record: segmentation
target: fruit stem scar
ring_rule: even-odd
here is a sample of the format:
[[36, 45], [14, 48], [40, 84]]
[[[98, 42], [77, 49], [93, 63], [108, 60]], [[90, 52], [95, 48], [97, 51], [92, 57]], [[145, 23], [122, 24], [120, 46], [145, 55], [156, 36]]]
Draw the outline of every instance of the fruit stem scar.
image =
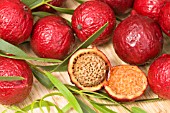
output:
[[24, 11], [28, 11], [28, 7], [27, 6], [23, 6]]
[[77, 27], [78, 30], [81, 30], [82, 29], [82, 25], [80, 24], [78, 24]]

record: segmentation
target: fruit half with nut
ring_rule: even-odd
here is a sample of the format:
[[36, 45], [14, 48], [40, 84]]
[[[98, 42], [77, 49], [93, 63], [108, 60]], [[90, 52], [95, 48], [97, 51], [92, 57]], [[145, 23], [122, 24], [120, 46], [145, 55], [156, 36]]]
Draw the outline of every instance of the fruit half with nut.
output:
[[111, 68], [109, 75], [109, 77], [105, 85], [104, 86], [106, 92], [114, 99], [118, 101], [125, 102], [129, 101], [133, 101], [142, 95], [145, 91], [148, 85], [147, 78], [145, 74], [136, 66], [128, 65], [118, 65], [120, 66], [115, 66]]
[[77, 51], [77, 52], [73, 54], [69, 61], [68, 66], [68, 72], [70, 76], [71, 81], [79, 88], [85, 90], [92, 91], [96, 91], [101, 89], [106, 81], [106, 79], [108, 75], [109, 70], [111, 66], [111, 65], [108, 59], [105, 54], [96, 48], [94, 47], [95, 48], [91, 48], [81, 49]]

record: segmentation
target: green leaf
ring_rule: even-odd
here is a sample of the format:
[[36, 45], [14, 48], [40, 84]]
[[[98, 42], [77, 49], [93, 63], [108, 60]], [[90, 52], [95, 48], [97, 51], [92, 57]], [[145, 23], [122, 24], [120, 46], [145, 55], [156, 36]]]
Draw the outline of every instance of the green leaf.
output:
[[57, 7], [47, 3], [45, 4], [49, 6], [52, 8], [57, 11], [61, 13], [70, 14], [72, 15], [74, 11], [73, 9], [65, 8]]
[[24, 80], [24, 78], [20, 76], [0, 76], [0, 81], [11, 81]]
[[35, 67], [36, 66], [31, 65], [31, 69], [36, 79], [44, 86], [49, 89], [53, 89], [54, 87], [54, 85], [52, 83], [44, 73], [44, 72]]
[[[97, 113], [92, 109], [79, 99], [77, 98], [76, 98], [81, 107], [83, 111], [83, 113]], [[105, 111], [105, 113], [106, 113], [106, 112]]]
[[[58, 66], [59, 65], [48, 65], [46, 66], [36, 65], [36, 67], [39, 67], [47, 71], [53, 70], [54, 68]], [[67, 71], [67, 65], [66, 65], [62, 67], [58, 72], [63, 72]]]
[[64, 86], [62, 82], [61, 82], [54, 76], [50, 73], [49, 72], [45, 72], [45, 76], [46, 74], [50, 80], [54, 85], [63, 95], [73, 107], [78, 113], [83, 113], [82, 109], [81, 108], [73, 94], [69, 91], [65, 85]]
[[40, 11], [38, 12], [33, 12], [31, 13], [35, 16], [39, 16], [38, 17], [42, 18], [46, 16], [52, 15], [56, 15], [55, 14], [47, 12]]
[[20, 0], [29, 7], [31, 8], [29, 9], [34, 9], [42, 5], [47, 3], [48, 2], [53, 1], [51, 0]]
[[26, 60], [32, 60], [44, 62], [48, 62], [51, 63], [49, 62], [56, 63], [61, 63], [62, 61], [56, 59], [42, 58], [30, 57], [26, 56], [28, 57], [16, 56], [10, 56], [2, 54], [0, 54], [0, 56], [13, 59]]
[[81, 4], [87, 1], [81, 0], [74, 0], [77, 2]]
[[132, 112], [133, 113], [148, 113], [142, 109], [138, 107], [133, 107], [131, 108]]
[[63, 107], [62, 110], [64, 113], [68, 112], [68, 109], [69, 111], [72, 107], [73, 106], [69, 103]]
[[27, 55], [24, 51], [17, 47], [7, 42], [2, 39], [0, 39], [0, 50], [2, 50], [4, 52], [9, 53], [14, 55], [23, 57], [27, 57]]
[[101, 112], [102, 113], [118, 113], [110, 109], [105, 106], [96, 104], [96, 103], [91, 102], [91, 103], [93, 106], [95, 108]]
[[75, 52], [81, 48], [85, 48], [89, 46], [94, 40], [100, 36], [100, 35], [105, 29], [108, 25], [108, 22], [106, 23], [98, 30], [92, 35], [84, 42], [78, 47], [66, 58], [64, 60], [61, 64], [52, 70], [51, 72], [58, 71], [62, 70], [63, 66], [66, 66], [68, 63], [69, 59]]

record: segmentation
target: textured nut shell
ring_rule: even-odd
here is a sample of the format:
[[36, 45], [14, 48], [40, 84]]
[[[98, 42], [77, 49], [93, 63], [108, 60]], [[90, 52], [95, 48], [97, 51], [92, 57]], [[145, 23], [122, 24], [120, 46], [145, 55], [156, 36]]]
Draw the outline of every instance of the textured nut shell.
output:
[[[114, 99], [118, 101], [124, 102], [131, 101], [135, 100], [135, 99], [140, 97], [145, 91], [148, 85], [147, 79], [145, 74], [136, 66], [126, 65], [119, 65], [121, 66], [116, 66], [112, 67], [109, 73], [109, 77], [106, 83], [107, 84], [104, 84], [105, 91]], [[142, 85], [141, 90], [137, 92], [133, 92], [133, 93], [134, 94], [130, 95], [117, 94], [113, 91], [116, 91], [116, 89], [114, 90], [110, 87], [110, 83], [113, 84], [110, 82], [113, 82], [109, 80], [114, 78], [111, 78], [114, 76], [123, 74], [124, 78], [125, 76], [130, 77], [129, 73], [127, 71], [130, 71], [128, 70], [133, 70], [134, 73], [131, 74], [137, 73], [135, 76], [140, 76], [142, 81], [140, 82]], [[127, 82], [124, 82], [125, 86], [133, 86], [134, 84], [129, 81], [125, 81]], [[114, 80], [114, 85], [115, 85], [115, 82], [118, 82], [118, 85], [121, 80], [122, 80], [123, 82], [123, 78], [121, 79], [122, 78], [117, 78], [117, 81], [115, 81]], [[116, 86], [112, 86], [115, 87], [119, 90], [120, 90], [120, 86]], [[138, 78], [136, 77], [131, 81], [134, 82], [136, 82], [133, 80]], [[128, 89], [127, 87], [127, 89], [123, 89], [127, 92], [130, 92], [126, 90], [128, 90]], [[121, 73], [117, 74], [117, 72], [120, 72], [118, 71], [122, 71]], [[124, 73], [124, 69], [127, 69], [125, 70], [126, 72]], [[132, 89], [133, 91], [133, 88], [129, 88]], [[140, 75], [138, 75], [137, 74], [138, 74]]]
[[[68, 66], [68, 73], [70, 77], [72, 83], [73, 83], [79, 88], [85, 90], [92, 91], [96, 91], [101, 89], [106, 81], [105, 79], [103, 82], [96, 86], [92, 87], [85, 87], [83, 86], [79, 83], [78, 82], [75, 78], [73, 74], [72, 66], [73, 66], [74, 59], [79, 55], [83, 53], [89, 52], [93, 52], [97, 54], [98, 55], [103, 58], [103, 61], [104, 59], [107, 64], [109, 69], [111, 66], [111, 65], [108, 59], [105, 55], [105, 54], [101, 52], [101, 51], [96, 48], [87, 48], [85, 49], [81, 49], [77, 51], [77, 52], [73, 54], [69, 61]], [[107, 78], [107, 74], [109, 73], [106, 73], [106, 80]]]

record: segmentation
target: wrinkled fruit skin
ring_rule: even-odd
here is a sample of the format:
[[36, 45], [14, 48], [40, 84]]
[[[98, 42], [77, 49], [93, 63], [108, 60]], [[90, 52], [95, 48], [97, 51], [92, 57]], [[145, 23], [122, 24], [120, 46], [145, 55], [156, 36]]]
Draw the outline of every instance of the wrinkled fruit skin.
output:
[[159, 25], [149, 18], [139, 15], [133, 15], [127, 18], [118, 25], [114, 32], [113, 41], [113, 43], [115, 51], [120, 58], [125, 62], [131, 64], [139, 65], [145, 63], [151, 59], [155, 58], [161, 51], [163, 46], [163, 37]]
[[168, 54], [164, 54], [158, 58], [150, 65], [148, 73], [148, 79], [149, 85], [153, 92], [159, 96], [160, 97], [164, 99], [170, 99], [170, 55]]
[[147, 16], [157, 21], [158, 19], [161, 8], [164, 4], [166, 1], [169, 1], [167, 0], [135, 0], [134, 3], [133, 8], [137, 13], [142, 15]]
[[62, 17], [56, 16], [47, 16], [45, 17], [40, 19], [35, 25], [33, 30], [33, 34], [31, 40], [31, 46], [34, 52], [40, 57], [50, 58], [61, 59], [59, 60], [64, 59], [71, 50], [74, 44], [75, 39], [72, 30], [67, 23]]
[[29, 8], [18, 0], [1, 0], [0, 3], [0, 37], [5, 40], [11, 43], [16, 45], [21, 43], [25, 41], [29, 36], [31, 32], [33, 24], [33, 19], [31, 11]]
[[131, 7], [132, 9], [133, 3], [134, 0], [95, 0], [97, 1], [101, 1], [107, 3], [114, 11], [116, 15], [119, 15], [126, 14]]
[[[42, 5], [40, 6], [34, 10], [37, 11], [42, 11], [49, 12], [53, 13], [56, 12], [54, 9], [47, 5]], [[64, 3], [66, 0], [53, 0], [48, 3], [50, 4], [57, 7], [61, 7]]]
[[170, 2], [168, 3], [167, 3], [162, 7], [159, 18], [159, 23], [161, 27], [165, 34], [168, 34], [166, 35], [170, 36], [170, 15], [169, 17], [170, 13]]
[[89, 1], [82, 4], [78, 7], [76, 8], [72, 17], [72, 27], [74, 30], [79, 39], [83, 42], [84, 41], [88, 38], [100, 28], [107, 22], [109, 22], [109, 24], [108, 26], [102, 34], [95, 40], [93, 44], [97, 45], [101, 45], [109, 41], [110, 37], [111, 39], [110, 35], [112, 35], [114, 27], [116, 22], [114, 13], [110, 7], [106, 4], [102, 2], [98, 1]]
[[17, 60], [1, 57], [0, 58], [0, 76], [21, 76], [25, 79], [21, 81], [0, 81], [0, 103], [2, 104], [9, 105], [21, 102], [28, 96], [31, 90], [32, 85], [33, 81], [33, 76], [30, 68], [26, 62], [25, 61]]

